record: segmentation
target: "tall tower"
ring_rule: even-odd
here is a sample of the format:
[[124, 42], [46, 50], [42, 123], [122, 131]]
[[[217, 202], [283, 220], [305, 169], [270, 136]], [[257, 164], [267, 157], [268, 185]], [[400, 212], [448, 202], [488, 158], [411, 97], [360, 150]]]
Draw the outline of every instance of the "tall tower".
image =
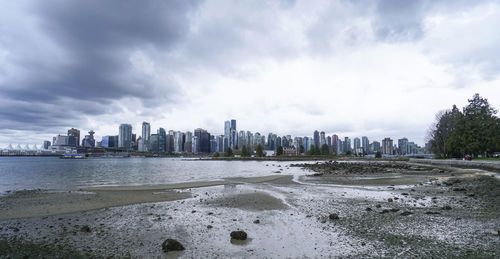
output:
[[151, 128], [150, 123], [146, 122], [143, 122], [142, 125], [142, 137], [143, 141], [149, 141], [151, 133]]
[[73, 128], [72, 128], [68, 130], [68, 136], [70, 137], [74, 137], [75, 145], [76, 146], [80, 146], [80, 130]]
[[129, 149], [132, 147], [132, 126], [129, 124], [121, 124], [119, 127], [118, 147]]
[[319, 133], [316, 129], [313, 134], [313, 143], [315, 146], [319, 148], [320, 146], [320, 138]]

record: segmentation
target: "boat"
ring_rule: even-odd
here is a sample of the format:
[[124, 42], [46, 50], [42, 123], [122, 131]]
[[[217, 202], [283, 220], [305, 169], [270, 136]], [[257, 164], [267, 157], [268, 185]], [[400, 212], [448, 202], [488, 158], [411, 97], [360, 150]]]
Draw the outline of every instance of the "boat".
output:
[[59, 157], [62, 159], [86, 159], [87, 157], [83, 154], [77, 153], [77, 150], [72, 150], [72, 152], [71, 153], [67, 153]]

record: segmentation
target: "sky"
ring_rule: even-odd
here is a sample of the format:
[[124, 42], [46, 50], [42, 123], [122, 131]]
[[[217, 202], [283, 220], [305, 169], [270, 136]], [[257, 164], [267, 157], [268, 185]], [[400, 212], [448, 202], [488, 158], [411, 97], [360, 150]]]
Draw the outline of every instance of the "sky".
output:
[[372, 141], [390, 137], [395, 140], [406, 137], [420, 145], [425, 143], [427, 133], [439, 111], [451, 108], [453, 104], [463, 108], [476, 92], [485, 97], [494, 108], [500, 107], [500, 1], [431, 0], [413, 1], [388, 0], [238, 1], [213, 1], [53, 0], [35, 1], [0, 1], [0, 147], [40, 143], [75, 126], [84, 134], [91, 129], [96, 132], [97, 140], [106, 135], [117, 135], [120, 123], [130, 123], [138, 134], [143, 121], [151, 122], [153, 133], [160, 127], [170, 130], [192, 131], [196, 128], [203, 128], [214, 134], [223, 134], [224, 120], [237, 119], [237, 130], [297, 136], [312, 136], [314, 130], [351, 138], [366, 136]]

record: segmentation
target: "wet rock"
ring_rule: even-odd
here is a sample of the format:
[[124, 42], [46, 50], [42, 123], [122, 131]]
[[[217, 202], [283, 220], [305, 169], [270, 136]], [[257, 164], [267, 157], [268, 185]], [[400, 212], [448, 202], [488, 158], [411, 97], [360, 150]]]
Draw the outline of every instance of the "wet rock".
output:
[[368, 207], [364, 210], [368, 211], [372, 211], [372, 208]]
[[162, 244], [162, 248], [164, 252], [177, 251], [181, 251], [185, 249], [181, 243], [174, 239], [166, 239]]
[[407, 216], [413, 214], [413, 213], [409, 211], [405, 211], [400, 214], [402, 216]]
[[393, 208], [389, 210], [392, 212], [397, 212], [400, 210], [397, 208]]
[[392, 198], [388, 198], [388, 202], [393, 202], [393, 199]]
[[192, 213], [196, 213], [196, 210], [192, 210], [191, 214]]
[[260, 222], [260, 220], [258, 219], [256, 220], [254, 220], [253, 223], [255, 224], [259, 224]]
[[81, 231], [84, 232], [88, 233], [91, 232], [91, 228], [87, 225], [85, 225], [81, 227]]
[[245, 231], [241, 231], [241, 230], [239, 231], [234, 231], [230, 233], [230, 237], [233, 239], [240, 240], [246, 240], [247, 238], [247, 233]]
[[491, 234], [495, 236], [500, 236], [500, 231], [498, 230], [491, 230], [490, 233]]
[[280, 171], [275, 171], [272, 173], [277, 173], [278, 174], [282, 172]]
[[458, 192], [462, 192], [467, 190], [464, 188], [454, 188], [451, 190]]
[[382, 205], [378, 204], [377, 203], [376, 208], [381, 208], [381, 206]]
[[442, 206], [442, 210], [450, 210], [453, 208], [451, 206], [447, 205], [443, 207]]
[[338, 220], [339, 218], [338, 214], [334, 213], [332, 213], [329, 215], [329, 219], [332, 220]]
[[207, 225], [207, 229], [212, 229], [214, 227], [211, 225]]
[[406, 196], [410, 194], [407, 193], [401, 193], [401, 195]]

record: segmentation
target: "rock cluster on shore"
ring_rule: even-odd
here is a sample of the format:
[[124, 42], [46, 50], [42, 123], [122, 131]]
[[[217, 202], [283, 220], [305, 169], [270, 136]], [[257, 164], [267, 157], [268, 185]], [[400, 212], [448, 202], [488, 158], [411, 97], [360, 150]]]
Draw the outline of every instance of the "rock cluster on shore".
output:
[[[391, 173], [402, 173], [410, 171], [430, 171], [430, 168], [413, 165], [407, 163], [401, 162], [388, 163], [380, 162], [346, 162], [329, 161], [325, 162], [319, 162], [312, 164], [293, 164], [289, 166], [307, 168], [316, 172], [313, 176], [332, 175], [370, 174]], [[438, 169], [440, 173], [445, 172]]]

